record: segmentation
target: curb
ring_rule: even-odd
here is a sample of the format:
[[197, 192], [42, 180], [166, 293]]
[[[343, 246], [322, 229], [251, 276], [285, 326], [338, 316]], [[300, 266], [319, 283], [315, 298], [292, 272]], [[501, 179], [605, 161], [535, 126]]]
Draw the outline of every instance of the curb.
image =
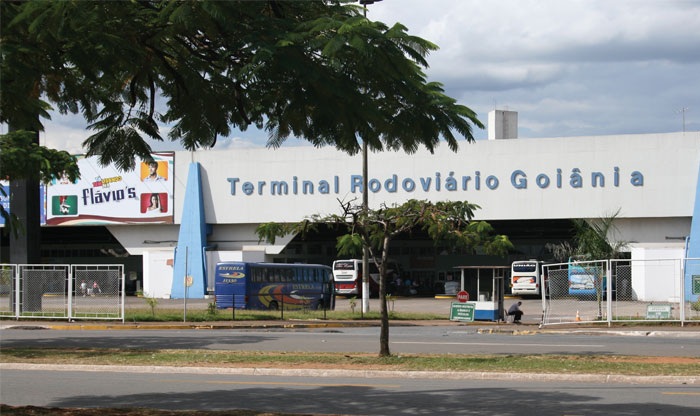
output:
[[[342, 321], [320, 322], [292, 321], [254, 321], [246, 322], [242, 321], [235, 323], [95, 323], [49, 323], [29, 322], [6, 324], [0, 324], [0, 330], [6, 329], [25, 330], [103, 330], [193, 330], [278, 329], [300, 329], [374, 327], [381, 326], [379, 321]], [[528, 325], [514, 326], [510, 325], [496, 326], [473, 325], [461, 323], [457, 323], [456, 327], [466, 328], [473, 328], [475, 333], [482, 334], [506, 334], [523, 336], [543, 334], [582, 335], [608, 335], [642, 337], [700, 338], [700, 328], [696, 328], [684, 330], [634, 329], [623, 330], [616, 328], [541, 328], [536, 325]], [[447, 323], [443, 322], [427, 321], [416, 322], [412, 321], [392, 321], [390, 327], [432, 325], [443, 325], [456, 324], [451, 321]]]
[[507, 381], [518, 380], [543, 382], [564, 381], [609, 384], [621, 383], [628, 384], [662, 384], [685, 385], [700, 385], [700, 376], [641, 376], [606, 374], [575, 374], [529, 373], [478, 372], [438, 371], [360, 370], [310, 369], [262, 368], [240, 368], [184, 367], [162, 366], [126, 366], [80, 365], [33, 364], [16, 363], [0, 363], [0, 370], [47, 371], [119, 372], [141, 373], [178, 374], [211, 374], [265, 376], [331, 377], [418, 379], [485, 380], [497, 380]]

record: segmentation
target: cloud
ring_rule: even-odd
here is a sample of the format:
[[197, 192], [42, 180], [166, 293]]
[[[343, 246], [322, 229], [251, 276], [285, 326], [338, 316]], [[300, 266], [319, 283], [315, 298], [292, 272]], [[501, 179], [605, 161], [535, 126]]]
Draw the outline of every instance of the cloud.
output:
[[[384, 0], [368, 6], [368, 18], [389, 24], [400, 22], [408, 27], [410, 33], [432, 41], [441, 48], [428, 57], [428, 77], [443, 84], [447, 94], [476, 111], [480, 120], [486, 124], [487, 113], [495, 108], [505, 108], [519, 112], [519, 137], [556, 137], [669, 132], [700, 129], [700, 31], [696, 29], [700, 18], [700, 2], [677, 0], [508, 0], [488, 1], [466, 0]], [[47, 128], [46, 141], [75, 149], [88, 135], [74, 118], [57, 117], [56, 123]], [[249, 129], [245, 132], [235, 131], [230, 137], [219, 139], [216, 148], [265, 146], [267, 132]], [[284, 146], [305, 145], [303, 141], [289, 140]], [[475, 129], [476, 138], [486, 138], [486, 131]], [[173, 143], [159, 144], [172, 151]], [[682, 108], [687, 108], [683, 125]]]
[[[700, 2], [629, 0], [604, 1], [504, 0], [489, 2], [466, 0], [386, 0], [370, 6], [369, 17], [387, 22], [401, 21], [413, 33], [436, 43], [441, 47], [429, 57], [428, 77], [444, 84], [446, 92], [477, 112], [481, 121], [493, 108], [507, 108], [519, 112], [519, 137], [551, 137], [680, 131], [684, 128], [678, 109], [687, 108], [685, 130], [700, 130], [700, 76], [700, 31], [696, 30], [700, 15]], [[482, 139], [486, 132], [476, 132]]]

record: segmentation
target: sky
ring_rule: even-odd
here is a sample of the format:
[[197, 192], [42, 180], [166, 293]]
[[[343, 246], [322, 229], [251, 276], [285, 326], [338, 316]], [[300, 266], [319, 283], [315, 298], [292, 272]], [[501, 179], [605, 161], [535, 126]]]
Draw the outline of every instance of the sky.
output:
[[[700, 131], [700, 0], [383, 0], [368, 7], [368, 18], [382, 21], [390, 25], [400, 21], [412, 33], [438, 45], [440, 49], [429, 56], [428, 79], [443, 83], [447, 94], [476, 112], [483, 125], [487, 124], [488, 112], [494, 109], [518, 111], [518, 138], [562, 137]], [[81, 117], [55, 115], [41, 135], [42, 144], [76, 153], [84, 153], [80, 143], [91, 134]], [[265, 146], [266, 132], [251, 129], [218, 140], [216, 149]], [[176, 145], [152, 143], [154, 150], [181, 150]], [[487, 129], [474, 131], [476, 139], [487, 139]], [[286, 145], [301, 145], [303, 141], [289, 140]]]

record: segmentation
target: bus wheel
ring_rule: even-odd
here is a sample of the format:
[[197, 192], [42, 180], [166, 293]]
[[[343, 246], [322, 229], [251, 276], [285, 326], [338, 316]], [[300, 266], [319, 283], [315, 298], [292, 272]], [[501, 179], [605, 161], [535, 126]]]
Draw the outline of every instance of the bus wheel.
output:
[[269, 309], [272, 310], [279, 310], [279, 306], [277, 302], [275, 301], [271, 301], [269, 304]]

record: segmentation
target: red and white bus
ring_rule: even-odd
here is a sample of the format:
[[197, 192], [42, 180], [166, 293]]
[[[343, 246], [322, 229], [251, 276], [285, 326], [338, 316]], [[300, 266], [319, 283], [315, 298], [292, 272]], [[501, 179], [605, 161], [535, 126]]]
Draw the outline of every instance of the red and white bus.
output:
[[[345, 260], [336, 260], [333, 262], [332, 269], [335, 285], [335, 291], [336, 295], [353, 296], [361, 297], [362, 293], [362, 259], [347, 259]], [[370, 261], [370, 277], [369, 281], [370, 297], [374, 297], [378, 296], [379, 290], [379, 272], [374, 262]]]

